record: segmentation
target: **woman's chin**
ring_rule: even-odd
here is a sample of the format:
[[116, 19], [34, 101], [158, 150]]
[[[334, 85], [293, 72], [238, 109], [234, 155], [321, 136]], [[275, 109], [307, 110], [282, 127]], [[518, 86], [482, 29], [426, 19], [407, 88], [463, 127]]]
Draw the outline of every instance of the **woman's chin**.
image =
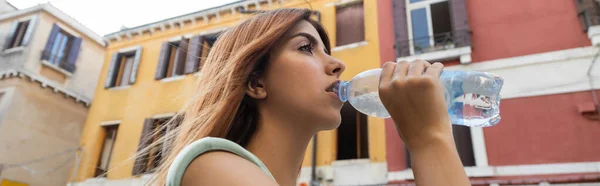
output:
[[326, 118], [319, 127], [319, 130], [331, 130], [335, 129], [339, 127], [341, 123], [341, 115], [340, 113], [336, 113], [336, 114], [329, 115], [324, 118]]

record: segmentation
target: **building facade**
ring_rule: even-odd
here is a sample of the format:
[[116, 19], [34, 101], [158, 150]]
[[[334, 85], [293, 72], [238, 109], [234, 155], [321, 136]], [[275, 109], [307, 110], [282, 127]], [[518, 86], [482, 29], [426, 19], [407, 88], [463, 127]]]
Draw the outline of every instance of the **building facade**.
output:
[[6, 8], [7, 3], [2, 0], [3, 12], [0, 16], [0, 163], [0, 185], [66, 185], [71, 171], [71, 166], [75, 164], [76, 154], [80, 153], [79, 140], [98, 78], [103, 61], [105, 44], [101, 37], [50, 4], [44, 4], [21, 10]]
[[[593, 0], [561, 1], [531, 0], [526, 1], [512, 0], [481, 1], [477, 0], [381, 0], [379, 4], [381, 59], [396, 61], [418, 59], [443, 62], [447, 69], [487, 71], [501, 76], [505, 79], [500, 107], [501, 121], [496, 126], [484, 128], [453, 127], [456, 144], [466, 171], [474, 185], [542, 185], [576, 183], [600, 184], [600, 148], [595, 147], [600, 139], [600, 123], [598, 119], [598, 98], [597, 93], [600, 67], [592, 65], [598, 52], [598, 3]], [[386, 146], [389, 183], [412, 183], [413, 177], [410, 167], [410, 158], [395, 132], [392, 121], [386, 121]]]

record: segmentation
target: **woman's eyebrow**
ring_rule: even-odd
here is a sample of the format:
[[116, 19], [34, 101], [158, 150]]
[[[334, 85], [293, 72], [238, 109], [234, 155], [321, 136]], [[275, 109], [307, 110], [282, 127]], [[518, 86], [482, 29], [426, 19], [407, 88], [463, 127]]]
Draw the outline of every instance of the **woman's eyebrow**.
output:
[[304, 32], [299, 32], [301, 33], [297, 33], [291, 36], [290, 36], [288, 40], [290, 40], [294, 38], [299, 36], [307, 38], [311, 43], [317, 43], [317, 39], [313, 36], [309, 34]]

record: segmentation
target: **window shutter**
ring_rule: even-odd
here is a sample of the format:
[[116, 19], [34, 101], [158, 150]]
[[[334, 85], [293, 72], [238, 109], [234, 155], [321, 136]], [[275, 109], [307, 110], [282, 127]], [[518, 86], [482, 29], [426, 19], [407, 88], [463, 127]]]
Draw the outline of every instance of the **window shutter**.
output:
[[[144, 149], [150, 145], [152, 141], [151, 139], [152, 133], [154, 130], [154, 120], [150, 118], [144, 120], [144, 122], [143, 127], [137, 152], [139, 152]], [[136, 158], [132, 172], [133, 175], [138, 175], [144, 173], [146, 163], [148, 159], [148, 158], [147, 154], [142, 154]]]
[[336, 8], [336, 46], [340, 46], [358, 42], [366, 40], [365, 39], [364, 14], [364, 8], [362, 0], [361, 2], [354, 4]]
[[46, 45], [42, 54], [42, 60], [49, 60], [50, 58], [52, 47], [60, 29], [56, 24], [53, 24], [53, 26], [47, 41]]
[[186, 58], [189, 44], [189, 39], [182, 39], [179, 44], [179, 47], [177, 47], [177, 50], [181, 50], [177, 53], [175, 64], [174, 62], [175, 68], [175, 74], [180, 75], [184, 73]]
[[139, 67], [141, 58], [142, 48], [140, 45], [136, 50], [134, 60], [133, 66], [131, 71], [130, 80], [129, 84], [134, 84], [136, 80], [137, 74]]
[[24, 46], [28, 45], [29, 41], [30, 41], [36, 26], [37, 21], [38, 17], [36, 14], [30, 21], [29, 21], [27, 29], [25, 35], [23, 39], [22, 45]]
[[455, 39], [455, 42], [457, 47], [467, 46], [471, 46], [471, 33], [469, 24], [468, 19], [467, 11], [466, 0], [450, 0], [450, 5], [453, 30], [453, 34]]
[[78, 55], [80, 51], [82, 40], [82, 38], [74, 38], [71, 44], [71, 46], [68, 52], [67, 61], [66, 70], [70, 72], [74, 72], [76, 68], [76, 63]]
[[393, 12], [394, 31], [395, 39], [395, 44], [396, 56], [399, 57], [410, 56], [410, 49], [408, 29], [407, 20], [406, 13], [407, 15], [406, 8], [406, 0], [392, 0]]
[[112, 57], [110, 63], [108, 72], [106, 77], [105, 84], [105, 88], [109, 88], [113, 86], [116, 82], [115, 73], [117, 73], [117, 71], [115, 71], [118, 64], [119, 64], [118, 61], [120, 55], [119, 53], [115, 53]]
[[185, 64], [185, 73], [188, 74], [196, 72], [199, 70], [200, 62], [200, 58], [202, 55], [202, 44], [204, 41], [204, 37], [200, 35], [198, 35], [191, 38], [189, 47], [188, 52], [187, 60]]
[[4, 47], [2, 48], [6, 49], [10, 48], [11, 42], [12, 41], [19, 23], [18, 21], [14, 21], [8, 35], [4, 44]]
[[167, 63], [169, 59], [169, 52], [170, 52], [169, 48], [169, 44], [168, 42], [164, 42], [162, 45], [159, 57], [155, 75], [155, 80], [157, 80], [161, 79], [165, 77], [166, 73], [164, 68], [166, 68], [165, 66]]

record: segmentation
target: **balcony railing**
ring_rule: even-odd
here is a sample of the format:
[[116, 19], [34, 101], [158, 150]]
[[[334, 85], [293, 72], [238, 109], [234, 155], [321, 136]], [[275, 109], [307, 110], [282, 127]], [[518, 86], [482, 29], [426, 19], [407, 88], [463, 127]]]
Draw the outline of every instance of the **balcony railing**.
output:
[[467, 46], [471, 46], [471, 32], [468, 30], [461, 30], [463, 31], [458, 31], [436, 34], [431, 36], [419, 37], [408, 40], [398, 41], [395, 46], [397, 52], [397, 56], [401, 57], [419, 54], [437, 51], [445, 50]]
[[[47, 60], [49, 63], [54, 64], [63, 69], [69, 72], [73, 73], [75, 70], [75, 65], [73, 64], [69, 64], [67, 61], [67, 55], [60, 57], [60, 59], [55, 59], [59, 57], [60, 56], [53, 55], [49, 52], [45, 51], [42, 51], [41, 59], [43, 60]], [[58, 63], [57, 63], [54, 61], [58, 61]]]

